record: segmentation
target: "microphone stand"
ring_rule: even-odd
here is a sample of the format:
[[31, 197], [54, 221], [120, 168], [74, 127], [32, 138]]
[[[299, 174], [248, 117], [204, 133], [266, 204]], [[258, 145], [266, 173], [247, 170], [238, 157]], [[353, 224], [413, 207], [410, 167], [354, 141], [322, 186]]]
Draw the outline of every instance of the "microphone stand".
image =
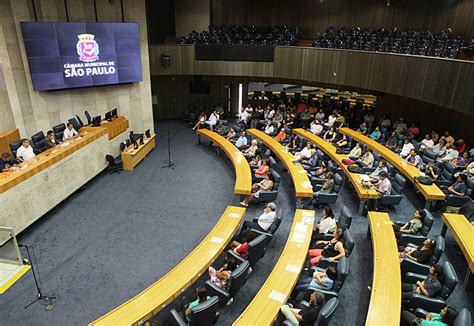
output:
[[37, 292], [37, 297], [30, 303], [25, 306], [24, 309], [26, 309], [31, 306], [34, 302], [40, 301], [46, 304], [46, 310], [51, 310], [53, 307], [53, 301], [57, 298], [54, 296], [50, 296], [43, 293], [39, 284], [35, 269], [33, 262], [31, 258], [30, 251], [29, 249], [30, 245], [21, 244], [19, 247], [25, 247], [33, 275], [34, 280]]
[[162, 168], [170, 168], [174, 170], [175, 168], [175, 163], [171, 161], [171, 157], [170, 142], [170, 132], [168, 132], [167, 136], [168, 154], [168, 161], [166, 165], [162, 166]]

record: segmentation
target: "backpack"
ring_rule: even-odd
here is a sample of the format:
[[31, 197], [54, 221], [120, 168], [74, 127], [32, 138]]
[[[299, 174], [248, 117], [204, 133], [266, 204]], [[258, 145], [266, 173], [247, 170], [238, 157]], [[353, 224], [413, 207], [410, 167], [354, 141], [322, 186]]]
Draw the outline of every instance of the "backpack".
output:
[[435, 182], [434, 181], [431, 177], [425, 176], [419, 176], [414, 179], [419, 183], [425, 185], [431, 185]]
[[356, 165], [351, 165], [349, 166], [348, 167], [348, 171], [352, 173], [363, 174], [366, 172], [360, 167]]

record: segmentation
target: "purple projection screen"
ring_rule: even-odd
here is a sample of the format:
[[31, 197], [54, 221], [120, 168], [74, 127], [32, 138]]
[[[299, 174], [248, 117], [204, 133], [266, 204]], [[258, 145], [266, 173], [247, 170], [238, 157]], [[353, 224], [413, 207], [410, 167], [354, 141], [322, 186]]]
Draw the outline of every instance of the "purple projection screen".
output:
[[140, 50], [140, 36], [138, 23], [51, 23], [21, 22], [22, 31], [34, 90], [38, 91], [53, 90], [136, 82], [142, 81], [142, 70]]

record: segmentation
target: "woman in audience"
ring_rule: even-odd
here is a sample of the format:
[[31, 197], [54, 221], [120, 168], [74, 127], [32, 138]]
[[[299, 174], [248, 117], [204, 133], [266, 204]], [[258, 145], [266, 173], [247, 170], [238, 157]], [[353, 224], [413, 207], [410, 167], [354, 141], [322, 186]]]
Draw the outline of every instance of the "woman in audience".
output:
[[316, 194], [323, 193], [327, 194], [332, 193], [334, 186], [335, 181], [334, 180], [334, 173], [332, 172], [328, 172], [325, 176], [325, 180], [320, 190], [316, 192]]
[[277, 135], [275, 136], [275, 140], [276, 140], [281, 143], [282, 142], [287, 138], [287, 134], [286, 133], [285, 128], [281, 128]]
[[365, 122], [363, 122], [359, 127], [357, 130], [357, 132], [362, 133], [360, 134], [366, 135], [368, 131], [367, 123]]
[[316, 247], [316, 243], [315, 242], [323, 239], [325, 234], [329, 233], [333, 233], [336, 228], [336, 222], [332, 209], [328, 206], [324, 206], [322, 212], [323, 212], [323, 216], [321, 218], [320, 222], [316, 225], [314, 230], [313, 230], [311, 243]]
[[294, 152], [298, 150], [300, 150], [300, 139], [297, 135], [293, 135], [293, 136], [290, 140], [289, 144], [286, 146], [287, 148], [290, 152]]
[[456, 168], [459, 169], [463, 170], [466, 169], [469, 163], [469, 156], [468, 152], [465, 152], [461, 155], [463, 156], [458, 156], [457, 158], [452, 160], [453, 166], [454, 164]]
[[341, 149], [342, 149], [348, 146], [349, 143], [348, 142], [347, 136], [344, 134], [341, 139], [336, 142], [336, 147], [340, 148]]
[[269, 121], [268, 120], [264, 129], [264, 132], [267, 134], [273, 134], [274, 132], [274, 128], [273, 124]]
[[336, 228], [333, 234], [333, 238], [329, 241], [321, 240], [316, 242], [316, 246], [323, 246], [323, 249], [315, 249], [309, 250], [310, 266], [317, 265], [322, 257], [328, 258], [329, 261], [333, 261], [343, 257], [346, 255], [344, 247], [342, 240], [343, 236], [343, 230], [339, 228]]
[[415, 286], [410, 283], [402, 283], [402, 300], [405, 301], [409, 300], [414, 293], [430, 297], [435, 297], [441, 289], [442, 287], [440, 280], [442, 280], [443, 272], [442, 265], [436, 264], [429, 269], [429, 273], [424, 281], [417, 281]]
[[355, 147], [351, 150], [348, 157], [353, 160], [358, 160], [362, 153], [362, 151], [361, 147], [359, 143], [356, 143]]
[[406, 157], [405, 162], [410, 165], [415, 166], [417, 169], [422, 170], [424, 166], [423, 162], [420, 156], [415, 149], [413, 149], [409, 152], [411, 153]]
[[394, 151], [396, 151], [398, 146], [398, 138], [396, 133], [394, 132], [392, 132], [390, 136], [386, 142], [385, 146], [391, 150]]
[[420, 209], [419, 209], [415, 211], [415, 213], [414, 217], [408, 222], [402, 226], [395, 224], [393, 226], [394, 231], [397, 239], [399, 239], [402, 233], [403, 234], [409, 234], [416, 235], [420, 232], [423, 225], [422, 222], [424, 211]]
[[434, 180], [436, 180], [439, 176], [440, 171], [439, 170], [436, 166], [436, 164], [432, 162], [433, 163], [428, 163], [426, 167], [425, 168], [425, 172], [424, 170], [425, 175], [433, 179]]
[[196, 292], [197, 298], [188, 305], [184, 307], [184, 313], [188, 322], [190, 321], [190, 319], [191, 309], [200, 304], [210, 299], [210, 298], [207, 294], [207, 289], [203, 286], [199, 286], [196, 290]]
[[248, 243], [249, 243], [256, 238], [257, 234], [253, 232], [249, 229], [243, 231], [243, 235], [239, 243], [238, 239], [234, 239], [231, 243], [231, 249], [238, 254], [241, 258], [246, 258], [248, 253]]
[[324, 134], [323, 139], [331, 143], [335, 140], [337, 135], [332, 126], [328, 131]]
[[258, 143], [256, 139], [253, 139], [249, 148], [243, 152], [243, 155], [248, 158], [252, 158], [257, 154], [259, 149], [258, 148]]
[[463, 154], [467, 149], [467, 145], [464, 141], [463, 139], [459, 139], [459, 140], [455, 142], [455, 147], [457, 151], [461, 154]]
[[260, 195], [261, 191], [267, 191], [271, 190], [273, 186], [273, 182], [270, 178], [270, 171], [268, 171], [268, 173], [263, 176], [263, 180], [262, 180], [258, 183], [253, 184], [251, 189], [252, 193], [243, 200], [240, 204], [245, 207], [248, 207], [248, 205], [254, 198], [258, 199]]
[[311, 143], [307, 142], [306, 146], [298, 153], [295, 154], [295, 158], [298, 159], [302, 159], [302, 160], [311, 158], [312, 152], [312, 147]]
[[380, 130], [380, 127], [376, 126], [374, 131], [371, 133], [370, 138], [377, 141], [381, 138], [382, 134]]
[[449, 162], [458, 157], [459, 157], [459, 154], [453, 145], [448, 145], [450, 144], [446, 145], [446, 150], [444, 154], [442, 155], [438, 155], [437, 162], [440, 163], [444, 163]]
[[205, 112], [201, 112], [200, 116], [199, 116], [197, 121], [193, 128], [193, 130], [199, 130], [204, 123], [206, 122], [207, 118]]
[[266, 159], [264, 159], [262, 163], [255, 172], [254, 175], [254, 177], [259, 178], [261, 178], [268, 174], [270, 170], [270, 165], [269, 167], [270, 162], [268, 158]]
[[250, 167], [253, 168], [257, 168], [262, 164], [262, 160], [260, 156], [260, 155], [256, 154], [258, 155], [255, 155], [249, 163]]
[[234, 139], [237, 135], [235, 130], [232, 126], [229, 130], [229, 131], [225, 137], [226, 139], [230, 140]]
[[[231, 257], [220, 269], [216, 269], [212, 266], [209, 267], [208, 272], [210, 280], [214, 284], [223, 290], [227, 290], [230, 284], [230, 280], [231, 274], [238, 266], [238, 265], [235, 259]], [[243, 258], [246, 258], [246, 253], [245, 255]], [[249, 234], [252, 232], [248, 232]], [[242, 246], [244, 245], [239, 245]]]
[[444, 140], [440, 140], [438, 144], [434, 145], [431, 149], [432, 152], [437, 155], [440, 156], [444, 155], [447, 149], [446, 146], [447, 145], [445, 140], [443, 139]]
[[401, 325], [408, 326], [449, 326], [453, 325], [458, 313], [455, 309], [449, 306], [445, 306], [439, 313], [428, 313], [424, 319], [418, 317], [410, 311], [406, 310], [402, 310], [402, 318]]
[[404, 259], [408, 259], [417, 261], [418, 263], [425, 264], [429, 262], [429, 260], [433, 254], [434, 248], [437, 242], [433, 239], [426, 239], [418, 248], [406, 247], [402, 247], [398, 249], [403, 249], [399, 253], [400, 263]]
[[408, 136], [412, 138], [417, 138], [419, 135], [419, 129], [415, 122], [413, 122], [408, 130]]
[[320, 135], [323, 130], [323, 127], [320, 121], [321, 120], [316, 119], [315, 120], [311, 122], [310, 127], [310, 132], [316, 135]]
[[434, 145], [434, 143], [432, 139], [431, 138], [430, 134], [426, 134], [424, 139], [421, 142], [420, 146], [420, 150], [424, 151], [425, 150], [430, 150]]
[[316, 271], [313, 273], [313, 277], [304, 278], [299, 280], [296, 285], [291, 296], [295, 298], [299, 292], [305, 291], [310, 287], [317, 289], [330, 290], [333, 286], [337, 276], [336, 268], [330, 265], [325, 272], [320, 271]]

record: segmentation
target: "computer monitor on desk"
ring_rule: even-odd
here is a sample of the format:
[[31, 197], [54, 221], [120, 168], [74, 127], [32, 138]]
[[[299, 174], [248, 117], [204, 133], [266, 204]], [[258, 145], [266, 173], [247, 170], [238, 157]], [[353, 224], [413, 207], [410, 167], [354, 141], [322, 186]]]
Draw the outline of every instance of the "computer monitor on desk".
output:
[[139, 141], [140, 137], [143, 137], [143, 134], [134, 134], [133, 131], [130, 131], [129, 138], [131, 143], [134, 144], [138, 139]]
[[110, 121], [108, 122], [112, 121], [112, 115], [111, 111], [109, 111], [105, 113], [105, 120]]
[[151, 138], [151, 134], [150, 129], [147, 129], [145, 132], [145, 137], [147, 138]]
[[114, 108], [111, 112], [112, 118], [117, 118], [118, 116], [118, 112], [117, 108]]
[[95, 126], [100, 126], [101, 122], [101, 116], [99, 115], [100, 116], [95, 116], [92, 120], [92, 125]]

